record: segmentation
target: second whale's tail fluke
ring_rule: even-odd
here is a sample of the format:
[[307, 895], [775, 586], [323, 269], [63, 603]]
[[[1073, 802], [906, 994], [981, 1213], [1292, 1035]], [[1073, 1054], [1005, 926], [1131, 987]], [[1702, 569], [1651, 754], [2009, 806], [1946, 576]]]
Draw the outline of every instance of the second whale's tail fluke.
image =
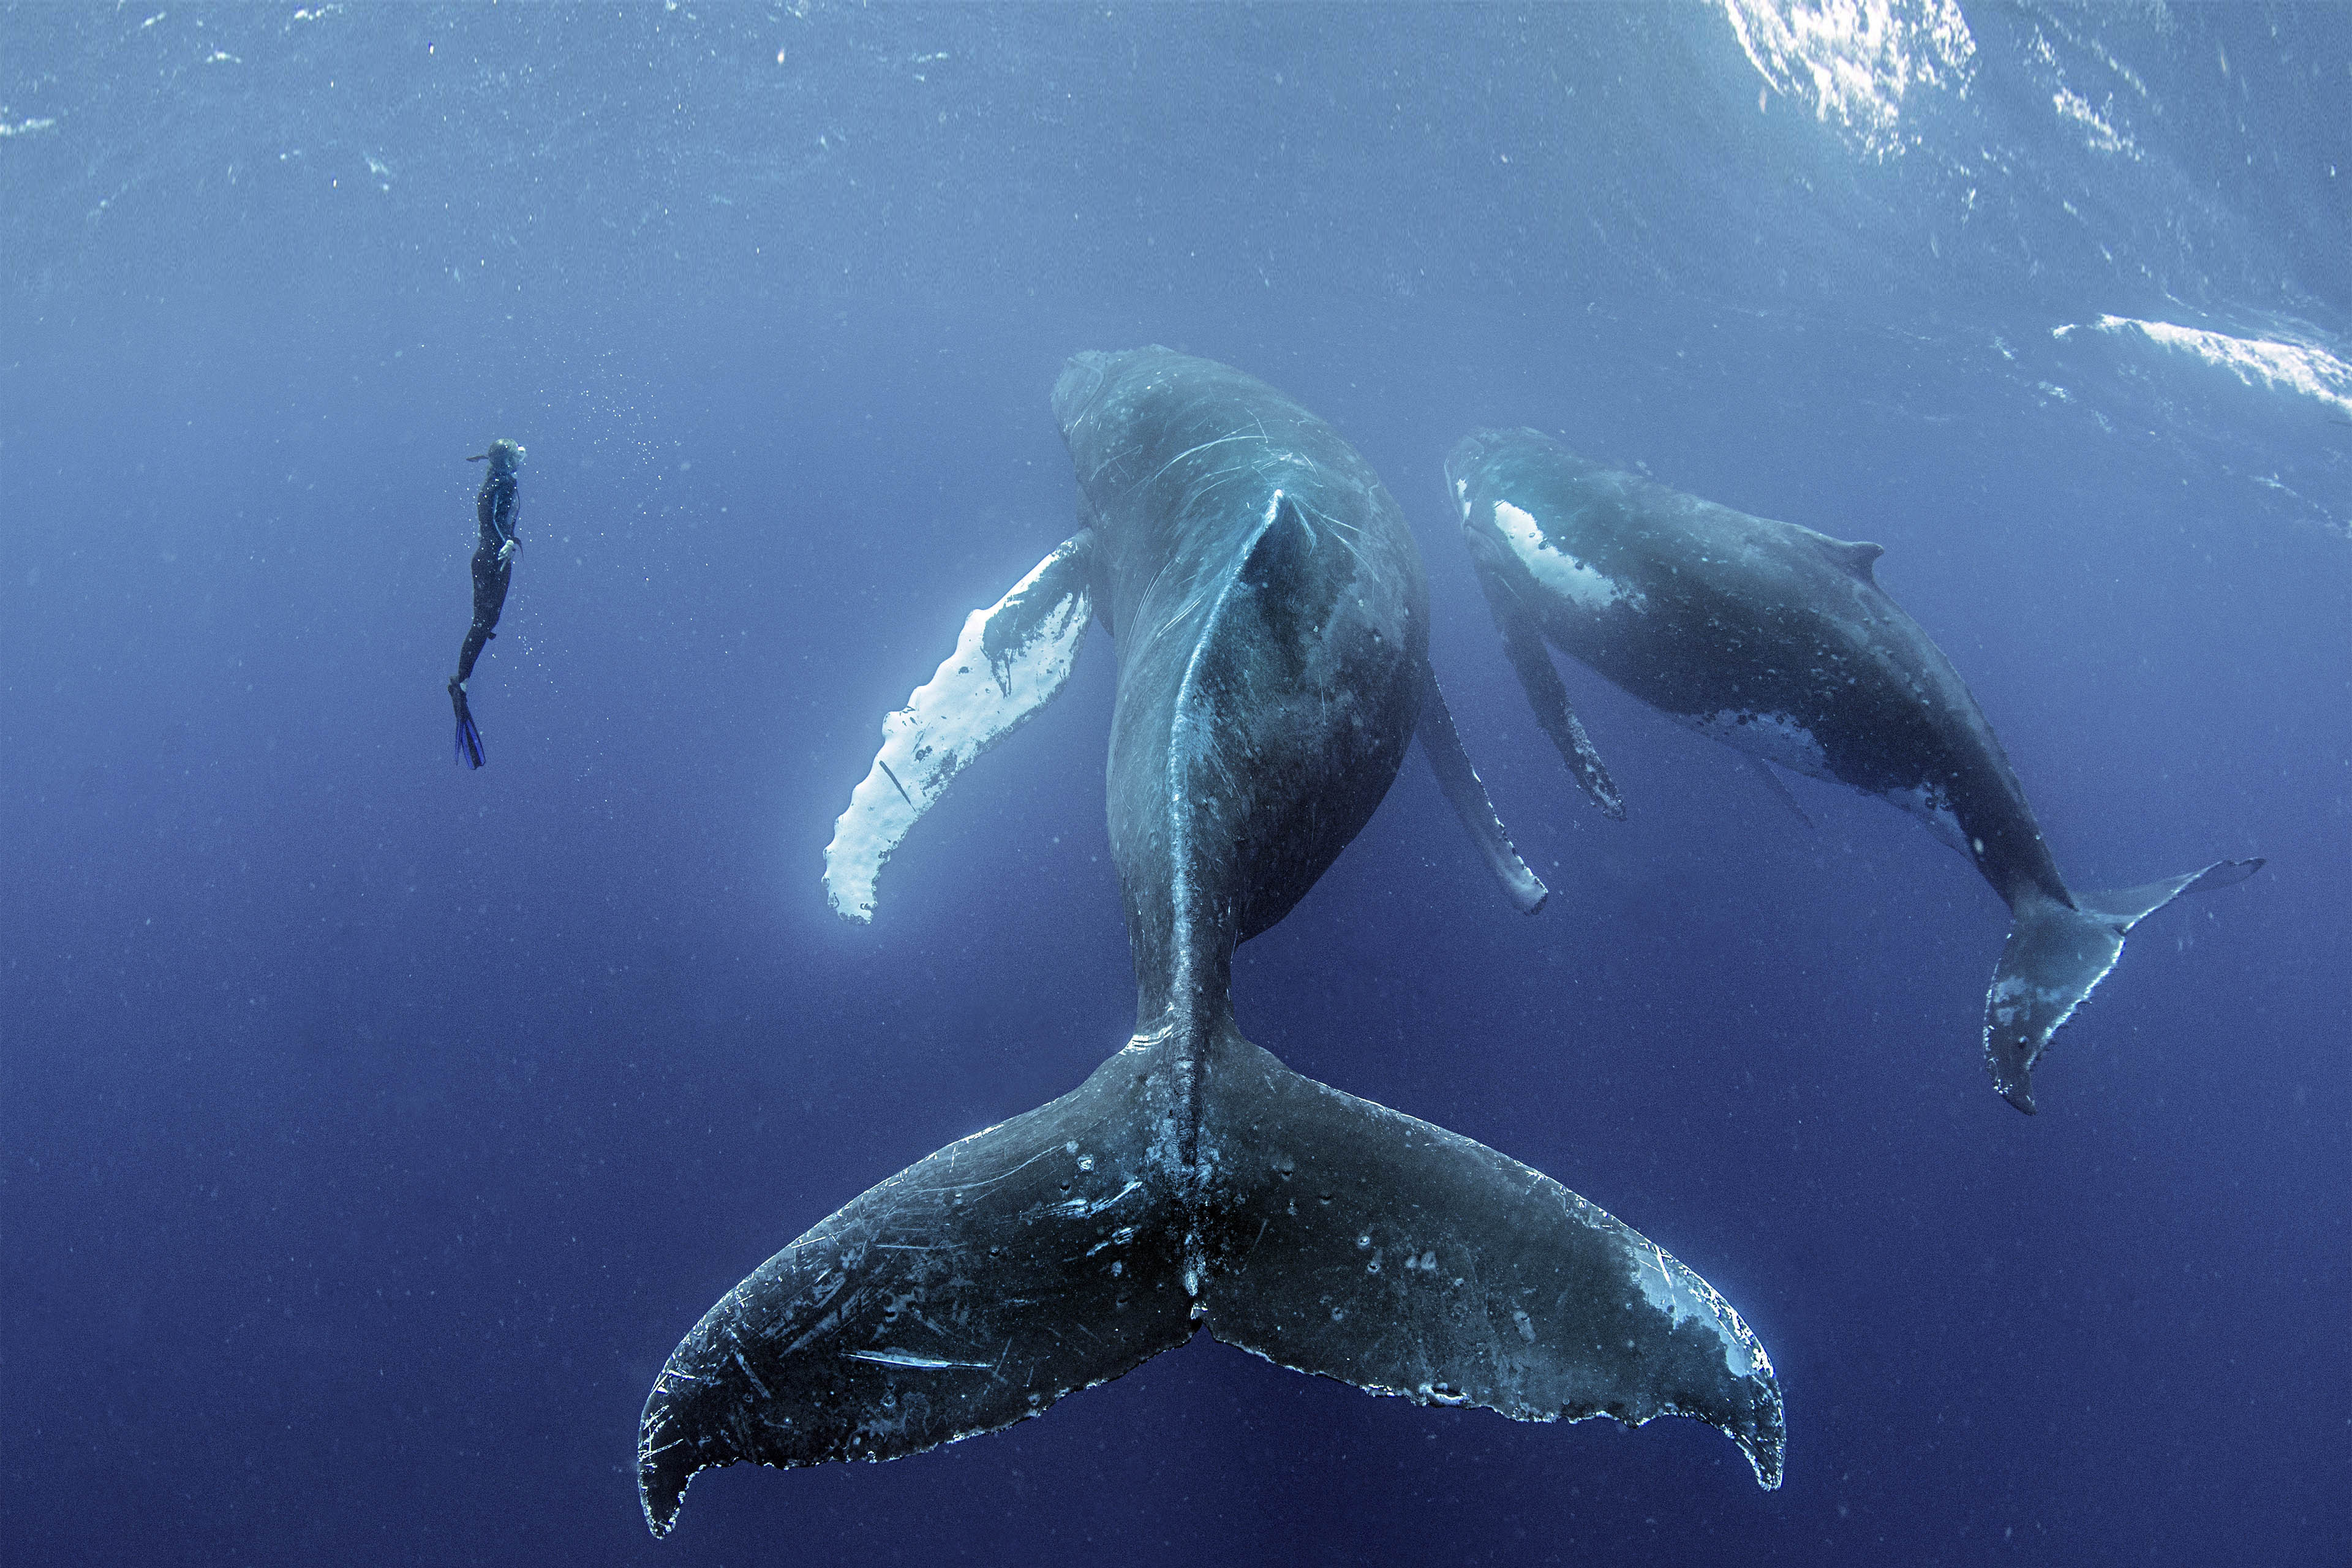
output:
[[457, 761], [478, 770], [484, 765], [485, 756], [478, 731], [472, 718], [464, 684], [454, 676], [448, 682], [448, 691], [452, 700], [455, 716], [455, 749]]
[[[1141, 1036], [1061, 1100], [951, 1145], [850, 1201], [731, 1289], [678, 1345], [656, 1382], [642, 1417], [638, 1459], [641, 1500], [654, 1533], [667, 1533], [695, 1472], [743, 1460], [780, 1466], [897, 1458], [1010, 1425], [1189, 1340], [1196, 1328], [1280, 1363], [1423, 1403], [1483, 1405], [1523, 1420], [1694, 1415], [1734, 1437], [1768, 1489], [1780, 1482], [1784, 1432], [1777, 1380], [1762, 1347], [1722, 1297], [1664, 1250], [1550, 1179], [1468, 1139], [1303, 1078], [1227, 1028], [1196, 1058]], [[1197, 1137], [1180, 1132], [1197, 1103]]]
[[1998, 1091], [2021, 1111], [2034, 1112], [2030, 1074], [2054, 1034], [2090, 994], [2120, 956], [2126, 937], [2140, 921], [2183, 893], [2232, 885], [2252, 876], [2265, 862], [2253, 859], [2218, 861], [2198, 871], [2135, 888], [2076, 895], [2073, 909], [2036, 890], [2030, 890], [2013, 905], [2015, 918], [1987, 996], [1984, 1022], [1986, 1061]]

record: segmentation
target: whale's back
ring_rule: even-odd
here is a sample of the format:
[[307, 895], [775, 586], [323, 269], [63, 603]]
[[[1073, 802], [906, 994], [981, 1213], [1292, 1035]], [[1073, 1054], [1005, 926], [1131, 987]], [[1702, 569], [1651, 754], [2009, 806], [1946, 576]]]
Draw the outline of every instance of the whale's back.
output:
[[1271, 386], [1222, 364], [1155, 348], [1073, 359], [1055, 397], [1082, 490], [1082, 510], [1101, 542], [1103, 588], [1121, 670], [1109, 756], [1109, 826], [1133, 923], [1146, 951], [1180, 919], [1217, 924], [1236, 942], [1278, 921], [1369, 818], [1393, 778], [1419, 715], [1427, 640], [1426, 587], [1417, 552], [1392, 497], [1337, 431]]

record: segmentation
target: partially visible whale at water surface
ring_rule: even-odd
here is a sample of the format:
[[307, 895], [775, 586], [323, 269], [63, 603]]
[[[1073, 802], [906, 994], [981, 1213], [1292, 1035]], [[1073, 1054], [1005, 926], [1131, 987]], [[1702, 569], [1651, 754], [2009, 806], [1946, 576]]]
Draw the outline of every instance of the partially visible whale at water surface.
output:
[[1235, 945], [1280, 921], [1371, 816], [1416, 733], [1514, 902], [1531, 909], [1542, 891], [1511, 849], [1439, 705], [1427, 667], [1427, 595], [1418, 554], [1392, 498], [1331, 427], [1265, 384], [1221, 364], [1150, 348], [1070, 361], [1053, 400], [1079, 480], [1082, 527], [992, 607], [971, 616], [947, 662], [884, 727], [884, 744], [827, 848], [827, 889], [845, 916], [869, 916], [882, 862], [958, 770], [1060, 690], [1092, 620], [1109, 630], [1118, 668], [1108, 772], [1108, 818], [1139, 988], [1134, 1036], [1084, 1083], [1056, 1101], [952, 1144], [856, 1198], [760, 1267], [712, 1308], [671, 1355], [644, 1409], [637, 1472], [648, 1524], [666, 1532], [695, 1472], [746, 1459], [778, 1466], [895, 1458], [1006, 1426], [1187, 1341], [1199, 1330], [1281, 1364], [1423, 1403], [1482, 1405], [1521, 1419], [1695, 1415], [1732, 1436], [1768, 1488], [1780, 1479], [1781, 1397], [1763, 1346], [1719, 1294], [1660, 1247], [1543, 1174], [1468, 1139], [1298, 1076], [1237, 1031], [1229, 990]]
[[1843, 542], [1790, 523], [1758, 518], [1581, 458], [1539, 431], [1523, 430], [1476, 432], [1453, 449], [1444, 471], [1495, 622], [1538, 720], [1591, 798], [1612, 817], [1623, 816], [1622, 798], [1571, 709], [1546, 640], [1662, 712], [1759, 760], [1758, 772], [1786, 795], [1762, 761], [1884, 798], [1907, 811], [1972, 863], [2011, 908], [2014, 920], [1985, 1003], [1982, 1043], [1994, 1086], [2018, 1110], [2032, 1111], [2032, 1071], [2054, 1034], [2115, 963], [2133, 926], [2181, 893], [2242, 881], [2263, 860], [2226, 860], [2139, 888], [2074, 892], [2062, 878], [2006, 755], [1977, 703], [1945, 655], [1874, 580], [1878, 544]]

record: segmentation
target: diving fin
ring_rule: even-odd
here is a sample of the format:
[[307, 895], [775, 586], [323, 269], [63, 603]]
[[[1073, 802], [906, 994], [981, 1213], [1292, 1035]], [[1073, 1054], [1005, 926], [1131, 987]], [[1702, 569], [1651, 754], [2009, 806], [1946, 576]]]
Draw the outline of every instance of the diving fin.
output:
[[1433, 670], [1424, 666], [1423, 702], [1417, 728], [1418, 738], [1441, 788], [1512, 903], [1522, 913], [1535, 913], [1546, 901], [1549, 889], [1519, 856], [1461, 741]]
[[[1068, 1096], [948, 1147], [856, 1198], [752, 1273], [712, 1308], [670, 1356], [646, 1404], [637, 1454], [641, 1502], [653, 1532], [667, 1533], [693, 1474], [744, 1459], [780, 1467], [900, 1457], [1020, 1421], [1189, 1340], [1196, 1328], [1278, 1363], [1426, 1404], [1482, 1405], [1520, 1420], [1692, 1415], [1730, 1434], [1768, 1489], [1780, 1481], [1784, 1432], [1777, 1381], [1760, 1343], [1716, 1291], [1655, 1246], [1549, 1179], [1472, 1141], [1300, 1077], [1226, 1026], [1193, 1058], [1168, 1036], [1138, 1037]], [[1176, 1132], [1196, 1103], [1202, 1117], [1191, 1163]]]
[[825, 851], [827, 894], [835, 911], [859, 923], [871, 921], [880, 870], [908, 830], [967, 764], [1012, 732], [1058, 693], [1074, 668], [1091, 615], [1091, 531], [1083, 531], [1056, 548], [994, 605], [969, 615], [953, 651], [904, 707], [884, 718], [882, 745], [866, 778], [857, 785]]
[[478, 770], [484, 765], [485, 756], [478, 731], [471, 716], [466, 692], [462, 684], [453, 676], [448, 684], [448, 691], [452, 700], [455, 715], [455, 742], [456, 761]]
[[2029, 889], [2013, 906], [2014, 919], [1986, 1000], [1983, 1036], [1987, 1064], [1996, 1088], [2010, 1103], [2030, 1115], [2035, 1109], [2031, 1090], [2031, 1072], [2053, 1036], [2111, 969], [2122, 952], [2126, 935], [2143, 919], [2183, 893], [2229, 886], [2248, 879], [2265, 863], [2260, 858], [2218, 861], [2199, 871], [2132, 889], [2077, 895], [2072, 909], [2035, 889]]

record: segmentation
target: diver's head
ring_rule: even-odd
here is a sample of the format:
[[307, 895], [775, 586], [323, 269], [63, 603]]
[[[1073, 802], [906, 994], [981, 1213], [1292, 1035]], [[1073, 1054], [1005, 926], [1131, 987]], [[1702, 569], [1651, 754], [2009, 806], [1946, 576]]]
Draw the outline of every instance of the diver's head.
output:
[[492, 474], [511, 473], [526, 457], [526, 450], [520, 444], [506, 438], [493, 440], [486, 453], [468, 456], [467, 462], [489, 462]]

